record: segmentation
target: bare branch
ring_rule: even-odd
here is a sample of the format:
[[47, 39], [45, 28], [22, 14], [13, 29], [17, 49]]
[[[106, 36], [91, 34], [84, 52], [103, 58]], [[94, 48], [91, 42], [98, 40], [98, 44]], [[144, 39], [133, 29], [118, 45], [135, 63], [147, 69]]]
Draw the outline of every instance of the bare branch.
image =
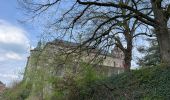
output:
[[[103, 3], [97, 2], [89, 2], [91, 1], [84, 2], [80, 1], [82, 0], [77, 0], [78, 3], [84, 5], [94, 5], [99, 6], [110, 7], [121, 8], [129, 10], [135, 13], [136, 15], [142, 17], [138, 19], [142, 21], [145, 20], [144, 22], [145, 22], [149, 23], [147, 22], [151, 23], [153, 23], [149, 25], [154, 25], [155, 21], [154, 19], [146, 15], [131, 7], [124, 4], [116, 4], [111, 2], [105, 3], [101, 2]], [[145, 19], [142, 19], [143, 18]]]
[[134, 38], [138, 36], [143, 35], [151, 37], [153, 36], [151, 34], [143, 33], [137, 33], [137, 34], [132, 37]]

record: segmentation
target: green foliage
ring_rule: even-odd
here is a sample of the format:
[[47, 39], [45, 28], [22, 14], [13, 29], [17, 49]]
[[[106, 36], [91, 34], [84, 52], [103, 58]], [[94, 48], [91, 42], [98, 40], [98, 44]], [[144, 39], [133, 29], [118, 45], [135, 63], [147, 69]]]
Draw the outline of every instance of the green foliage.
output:
[[115, 100], [113, 99], [120, 100], [128, 100], [126, 99], [133, 100], [153, 100], [168, 100], [170, 97], [170, 79], [170, 67], [166, 67], [162, 65], [155, 67], [144, 68], [139, 70], [135, 70], [131, 72], [125, 73], [119, 75], [115, 75], [111, 77], [107, 78], [104, 78], [96, 77], [96, 74], [91, 75], [91, 70], [85, 70], [88, 72], [85, 72], [84, 77], [75, 78], [71, 78], [73, 79], [72, 82], [69, 78], [69, 81], [73, 84], [66, 85], [65, 84], [67, 92], [68, 93], [63, 93], [65, 98], [60, 99], [63, 100], [67, 100], [69, 97], [69, 100]]
[[[146, 100], [168, 100], [170, 97], [170, 79], [170, 67], [158, 66], [159, 67], [154, 67], [146, 68], [139, 70], [133, 71], [129, 73], [124, 73], [120, 75], [116, 76], [113, 76], [107, 79], [101, 81], [90, 86], [93, 86], [91, 87], [86, 87], [86, 89], [91, 89], [91, 91], [92, 91], [92, 89], [94, 94], [92, 95], [87, 99], [84, 100], [108, 100], [113, 99], [120, 100], [128, 100], [126, 99], [133, 100], [139, 100], [137, 99]], [[107, 93], [107, 94], [101, 94], [103, 91]], [[92, 93], [91, 92], [87, 92], [90, 93]], [[98, 96], [98, 97], [96, 96], [97, 94]]]
[[[113, 99], [120, 100], [128, 100], [126, 99], [133, 100], [153, 100], [168, 100], [170, 97], [170, 68], [166, 65], [161, 65], [153, 67], [143, 68], [139, 70], [136, 70], [118, 75], [114, 75], [108, 78], [104, 77], [104, 76], [99, 74], [94, 70], [92, 66], [88, 65], [82, 63], [84, 69], [83, 69], [81, 73], [73, 74], [68, 71], [63, 77], [52, 76], [47, 79], [50, 79], [45, 81], [49, 83], [50, 83], [53, 89], [52, 90], [50, 94], [43, 94], [44, 96], [44, 100], [115, 100]], [[32, 84], [24, 83], [26, 82], [22, 82], [18, 84], [13, 88], [6, 91], [6, 92], [4, 96], [9, 98], [4, 99], [6, 100], [25, 100], [26, 98], [30, 98], [26, 100], [32, 100], [31, 96], [35, 100], [39, 100], [34, 97], [39, 95], [32, 94], [35, 93], [40, 93], [42, 90], [36, 86], [36, 91], [32, 92]], [[45, 87], [47, 83], [44, 83], [43, 87]]]
[[58, 80], [53, 83], [55, 91], [54, 89], [53, 94], [52, 98], [54, 98], [49, 100], [67, 100], [69, 97], [69, 100], [85, 100], [83, 99], [87, 96], [85, 95], [89, 95], [89, 91], [90, 93], [91, 89], [87, 87], [91, 87], [91, 85], [95, 85], [92, 83], [94, 83], [98, 80], [102, 79], [103, 76], [99, 74], [97, 74], [95, 70], [94, 71], [93, 67], [87, 64], [83, 63], [81, 63], [81, 72], [75, 74], [71, 73], [68, 72], [63, 78], [56, 78], [56, 80]]
[[25, 84], [22, 82], [18, 83], [13, 83], [13, 84], [12, 88], [7, 89], [3, 94], [3, 99], [6, 100], [24, 100], [30, 95], [31, 91], [32, 84], [29, 83]]
[[150, 47], [146, 48], [141, 47], [139, 48], [138, 49], [139, 52], [144, 54], [146, 55], [142, 58], [138, 59], [138, 64], [141, 66], [146, 66], [144, 67], [149, 66], [155, 66], [161, 62], [160, 57], [160, 53], [158, 44], [156, 39], [148, 39], [148, 42], [150, 42]]

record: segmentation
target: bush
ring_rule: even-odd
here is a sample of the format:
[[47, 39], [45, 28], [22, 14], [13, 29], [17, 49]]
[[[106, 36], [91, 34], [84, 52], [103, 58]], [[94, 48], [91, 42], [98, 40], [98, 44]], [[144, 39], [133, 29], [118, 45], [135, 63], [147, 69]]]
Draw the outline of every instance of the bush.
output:
[[29, 96], [31, 91], [31, 86], [32, 88], [31, 84], [27, 84], [29, 83], [25, 84], [22, 82], [14, 82], [12, 85], [12, 87], [7, 89], [3, 94], [3, 99], [6, 100], [24, 100]]
[[90, 87], [94, 87], [90, 85], [95, 85], [94, 83], [98, 81], [99, 80], [103, 79], [103, 76], [99, 74], [97, 74], [95, 70], [90, 65], [82, 64], [85, 66], [80, 66], [84, 68], [83, 69], [81, 72], [74, 74], [69, 72], [62, 78], [56, 78], [53, 84], [54, 86], [53, 96], [51, 97], [54, 98], [49, 100], [85, 100], [83, 99], [87, 96], [85, 95], [89, 95], [89, 92], [91, 92], [91, 88], [87, 88]]
[[[72, 89], [75, 91], [68, 95], [74, 99], [68, 99], [71, 100], [115, 100], [113, 99], [120, 100], [125, 100], [129, 99], [130, 100], [137, 99], [152, 100], [150, 99], [157, 100], [168, 100], [170, 97], [170, 67], [160, 66], [156, 66], [158, 67], [151, 67], [138, 70], [135, 70], [128, 73], [124, 73], [119, 75], [115, 75], [111, 77], [102, 79], [98, 78], [97, 78], [93, 81], [87, 82], [90, 80], [89, 79], [85, 77], [88, 77], [88, 75], [81, 79], [84, 79], [79, 81], [78, 82], [74, 88]], [[91, 76], [90, 74], [89, 78]]]

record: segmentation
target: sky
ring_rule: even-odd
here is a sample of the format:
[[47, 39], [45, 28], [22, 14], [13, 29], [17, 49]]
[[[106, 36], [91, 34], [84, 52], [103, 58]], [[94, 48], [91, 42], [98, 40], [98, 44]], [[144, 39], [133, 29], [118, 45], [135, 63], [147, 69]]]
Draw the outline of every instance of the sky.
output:
[[19, 19], [23, 19], [24, 17], [24, 15], [18, 5], [17, 0], [0, 0], [0, 80], [8, 86], [12, 83], [14, 82], [22, 79], [22, 77], [24, 70], [26, 64], [27, 58], [29, 55], [29, 50], [33, 47], [34, 47], [38, 40], [39, 32], [33, 27], [35, 26], [29, 26], [28, 24], [24, 24], [19, 21]]

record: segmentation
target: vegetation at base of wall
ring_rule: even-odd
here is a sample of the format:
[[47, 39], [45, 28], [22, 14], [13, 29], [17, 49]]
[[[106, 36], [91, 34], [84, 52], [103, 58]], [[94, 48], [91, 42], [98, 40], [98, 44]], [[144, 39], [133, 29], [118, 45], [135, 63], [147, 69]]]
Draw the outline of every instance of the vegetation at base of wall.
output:
[[29, 96], [31, 92], [32, 84], [30, 83], [24, 84], [26, 83], [20, 82], [13, 82], [12, 87], [9, 88], [5, 90], [5, 91], [2, 95], [3, 100], [24, 100]]
[[[53, 90], [50, 95], [46, 96], [44, 100], [121, 100], [127, 100], [127, 99], [131, 100], [135, 99], [150, 100], [165, 100], [169, 98], [170, 98], [170, 67], [163, 65], [159, 65], [159, 66], [143, 68], [139, 70], [134, 70], [130, 72], [112, 76], [108, 78], [104, 77], [97, 76], [94, 71], [90, 67], [86, 68], [86, 71], [82, 72], [80, 76], [80, 74], [76, 76], [70, 73], [68, 73], [65, 77], [61, 78], [54, 77], [50, 79], [50, 81], [53, 85], [54, 86]], [[12, 89], [5, 94], [8, 98], [12, 97], [13, 98], [18, 98], [16, 99], [12, 99], [13, 100], [32, 100], [30, 99], [24, 99], [28, 97], [31, 98], [30, 93], [31, 88], [28, 84], [24, 86], [24, 83], [20, 83]], [[7, 99], [7, 100], [11, 100], [11, 99]]]
[[58, 81], [53, 81], [53, 83], [52, 83], [54, 87], [53, 89], [54, 89], [52, 94], [49, 100], [82, 100], [84, 95], [86, 95], [88, 92], [88, 90], [86, 90], [86, 86], [89, 86], [95, 82], [101, 80], [105, 78], [105, 76], [96, 72], [92, 67], [92, 66], [84, 64], [82, 64], [83, 69], [80, 74], [79, 71], [77, 74], [73, 74], [69, 72], [67, 72], [67, 74], [62, 78], [57, 78], [53, 80], [57, 80]]
[[69, 99], [62, 99], [65, 100], [121, 100], [131, 100], [135, 99], [136, 100], [140, 99], [145, 100], [165, 100], [169, 98], [170, 98], [170, 72], [170, 67], [162, 65], [159, 65], [159, 66], [144, 68], [139, 70], [134, 70], [128, 73], [125, 73], [118, 75], [113, 76], [108, 78], [102, 79], [97, 79], [93, 81], [89, 82], [81, 81], [81, 83], [84, 82], [83, 84], [75, 84], [75, 86], [71, 88], [69, 88], [71, 92], [67, 95]]
[[[144, 68], [139, 70], [135, 70], [128, 73], [124, 73], [116, 76], [113, 76], [98, 82], [95, 82], [89, 86], [86, 86], [85, 90], [91, 90], [89, 91], [84, 92], [89, 94], [83, 95], [86, 98], [81, 100], [115, 100], [113, 99], [120, 100], [136, 100], [140, 99], [149, 100], [168, 100], [170, 97], [170, 67], [162, 65], [159, 66], [146, 68]], [[76, 99], [79, 100], [81, 99]]]

